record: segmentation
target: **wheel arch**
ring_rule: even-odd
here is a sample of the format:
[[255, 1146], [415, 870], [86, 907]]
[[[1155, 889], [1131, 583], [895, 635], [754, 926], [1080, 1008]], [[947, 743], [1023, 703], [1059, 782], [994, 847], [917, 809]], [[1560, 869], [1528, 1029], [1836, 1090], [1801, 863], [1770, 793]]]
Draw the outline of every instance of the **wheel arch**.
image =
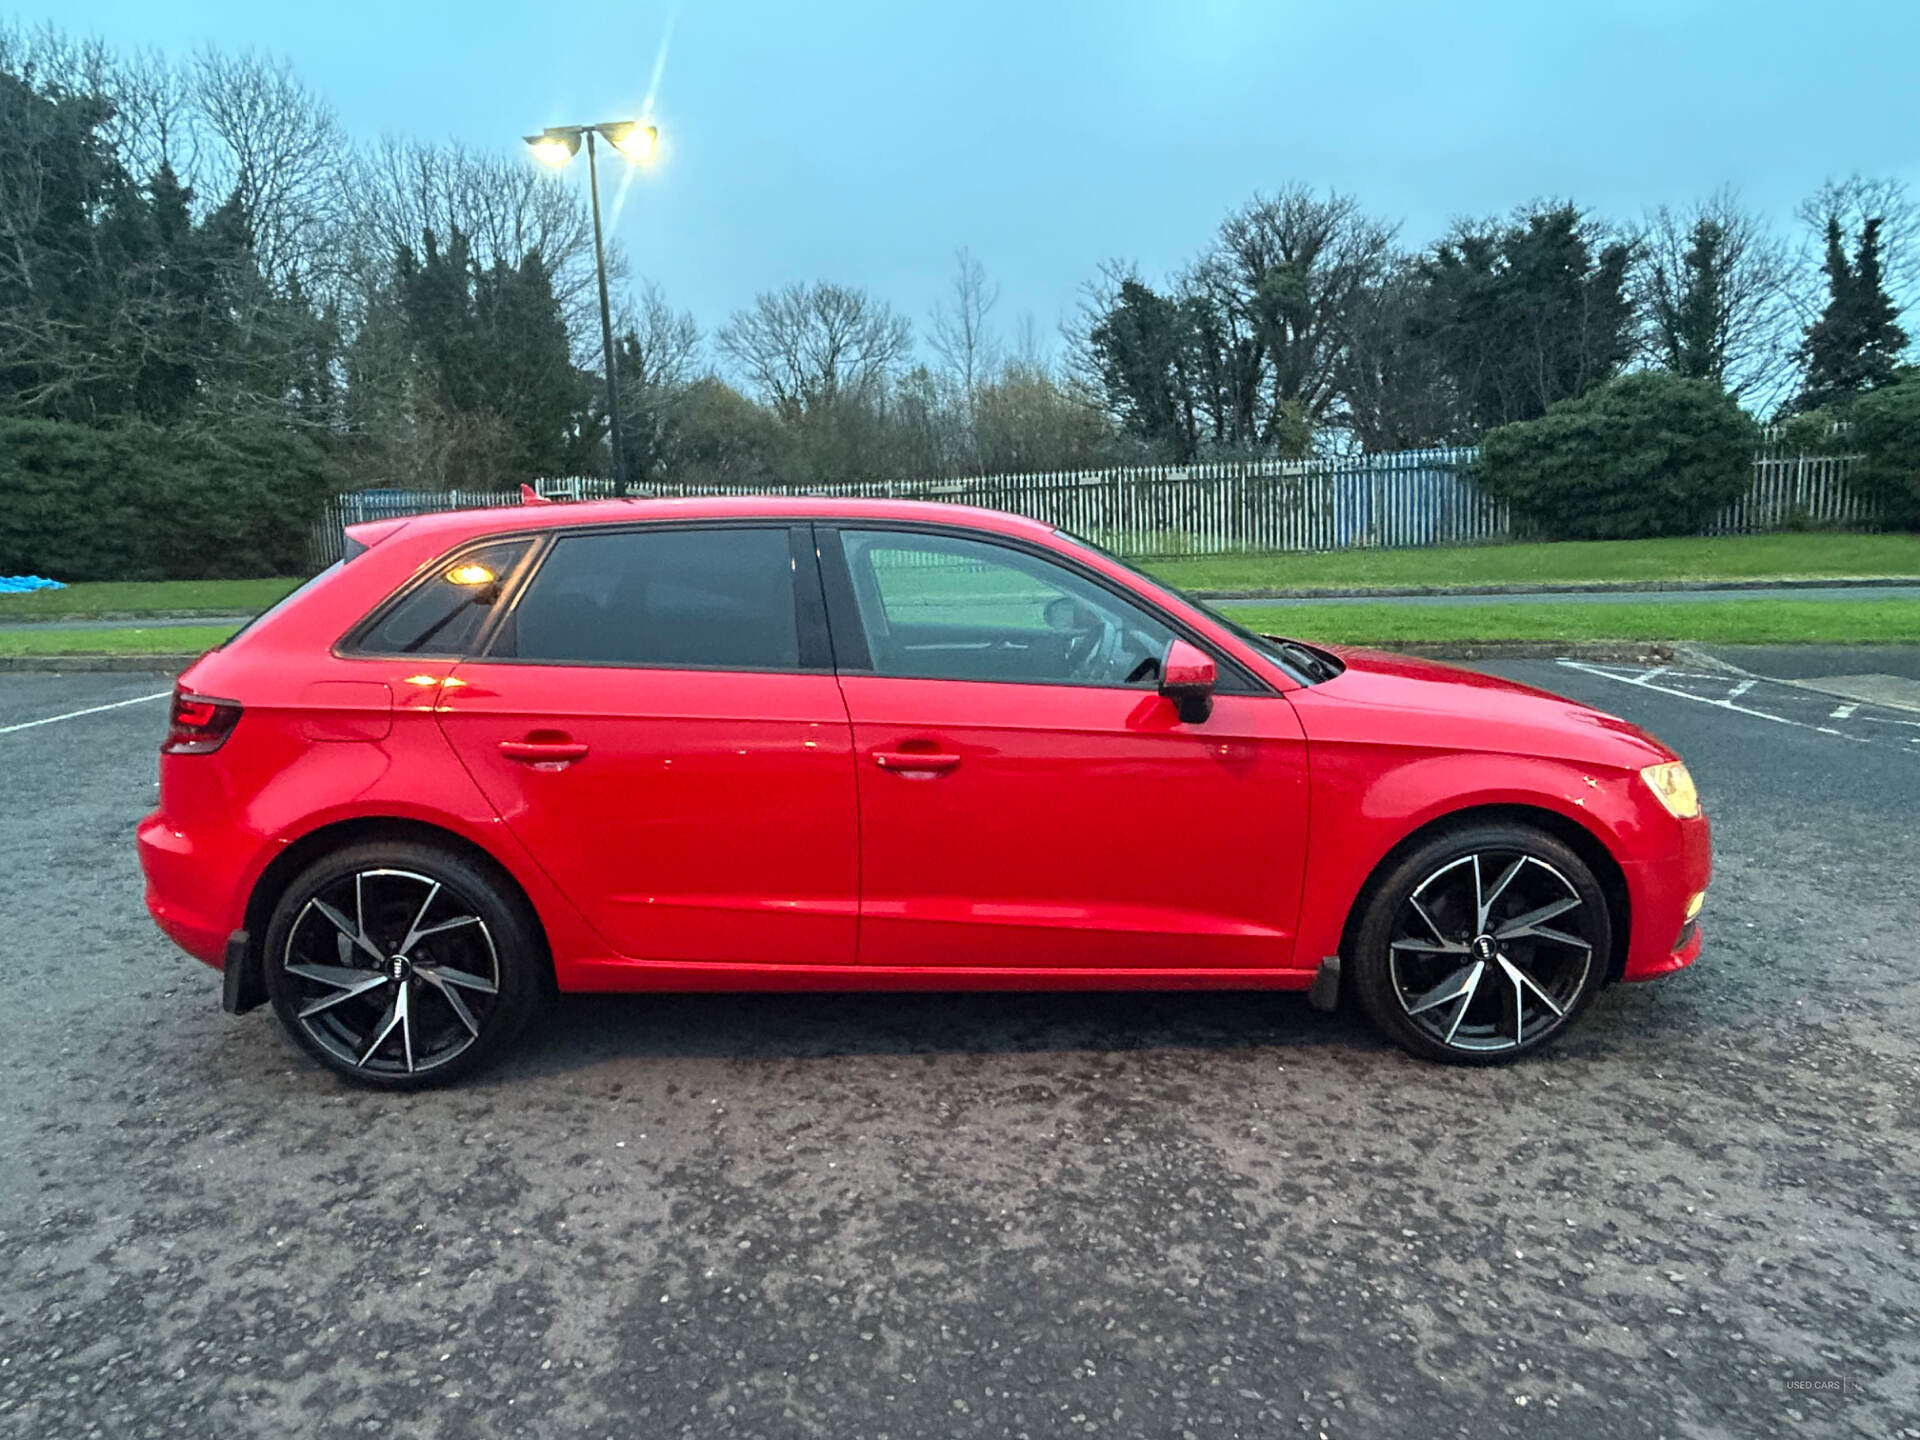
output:
[[426, 845], [449, 851], [495, 878], [523, 908], [540, 945], [541, 984], [549, 995], [557, 993], [551, 943], [539, 909], [517, 875], [484, 847], [449, 828], [421, 820], [390, 816], [358, 816], [323, 824], [291, 841], [266, 865], [252, 887], [245, 904], [243, 930], [249, 938], [243, 962], [258, 978], [268, 926], [274, 909], [294, 878], [313, 861], [350, 845], [380, 841]]
[[1531, 825], [1566, 843], [1590, 867], [1606, 898], [1611, 934], [1607, 981], [1619, 981], [1626, 962], [1631, 932], [1631, 902], [1625, 875], [1603, 839], [1590, 828], [1555, 810], [1521, 803], [1494, 803], [1470, 806], [1434, 817], [1403, 836], [1372, 867], [1348, 906], [1341, 933], [1340, 954], [1351, 957], [1363, 917], [1384, 877], [1407, 853], [1447, 831], [1478, 823], [1503, 823]]

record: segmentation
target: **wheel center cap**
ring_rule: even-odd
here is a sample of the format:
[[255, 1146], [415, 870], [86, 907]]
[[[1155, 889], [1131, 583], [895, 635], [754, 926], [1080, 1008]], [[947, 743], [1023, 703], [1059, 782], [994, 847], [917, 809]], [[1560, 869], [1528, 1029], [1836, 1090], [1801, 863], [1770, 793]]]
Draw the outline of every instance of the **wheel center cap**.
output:
[[406, 981], [410, 978], [413, 972], [412, 962], [404, 955], [393, 955], [387, 963], [387, 968], [390, 979], [397, 983]]
[[1498, 952], [1498, 943], [1492, 934], [1482, 934], [1473, 939], [1469, 946], [1469, 952], [1474, 959], [1483, 963], [1492, 963]]

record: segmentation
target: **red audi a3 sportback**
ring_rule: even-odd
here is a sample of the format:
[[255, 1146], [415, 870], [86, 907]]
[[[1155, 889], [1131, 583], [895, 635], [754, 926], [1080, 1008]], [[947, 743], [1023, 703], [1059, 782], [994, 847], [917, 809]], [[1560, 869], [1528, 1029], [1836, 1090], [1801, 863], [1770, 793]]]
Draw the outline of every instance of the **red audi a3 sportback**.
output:
[[1009, 514], [920, 503], [759, 497], [599, 502], [431, 515], [353, 527], [341, 561], [181, 675], [160, 765], [160, 805], [138, 830], [150, 910], [169, 937], [225, 974], [224, 1005], [236, 1014], [268, 999], [299, 1044], [337, 1074], [392, 1089], [446, 1081], [498, 1056], [553, 991], [1218, 987], [1304, 989], [1324, 1008], [1344, 984], [1391, 1039], [1430, 1058], [1481, 1064], [1526, 1054], [1569, 1025], [1606, 982], [1651, 978], [1692, 962], [1709, 866], [1709, 831], [1685, 766], [1636, 726], [1541, 691], [1437, 664], [1256, 636], [1073, 537]]

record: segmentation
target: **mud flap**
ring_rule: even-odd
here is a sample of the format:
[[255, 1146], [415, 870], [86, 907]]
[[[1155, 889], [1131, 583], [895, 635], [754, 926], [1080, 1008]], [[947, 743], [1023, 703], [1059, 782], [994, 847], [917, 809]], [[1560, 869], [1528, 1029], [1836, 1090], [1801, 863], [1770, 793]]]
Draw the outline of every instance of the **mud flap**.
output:
[[229, 938], [225, 951], [223, 971], [222, 1008], [228, 1013], [238, 1015], [258, 1007], [267, 1000], [264, 979], [258, 958], [252, 954], [249, 934], [244, 930], [236, 930]]
[[1341, 971], [1341, 961], [1338, 954], [1324, 957], [1307, 993], [1308, 1002], [1316, 1011], [1331, 1012], [1337, 1009]]

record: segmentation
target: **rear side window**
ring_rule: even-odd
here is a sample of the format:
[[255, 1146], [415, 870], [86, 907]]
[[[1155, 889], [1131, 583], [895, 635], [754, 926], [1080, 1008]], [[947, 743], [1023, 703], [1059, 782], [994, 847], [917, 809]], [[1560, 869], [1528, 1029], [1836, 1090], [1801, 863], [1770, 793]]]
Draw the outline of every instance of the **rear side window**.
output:
[[530, 542], [521, 538], [464, 552], [419, 582], [376, 619], [353, 647], [360, 652], [385, 655], [411, 654], [461, 657], [468, 653], [499, 599], [503, 582], [528, 549]]
[[783, 526], [653, 530], [566, 536], [556, 541], [496, 638], [492, 654], [542, 662], [753, 670], [793, 670], [800, 665], [791, 532]]

